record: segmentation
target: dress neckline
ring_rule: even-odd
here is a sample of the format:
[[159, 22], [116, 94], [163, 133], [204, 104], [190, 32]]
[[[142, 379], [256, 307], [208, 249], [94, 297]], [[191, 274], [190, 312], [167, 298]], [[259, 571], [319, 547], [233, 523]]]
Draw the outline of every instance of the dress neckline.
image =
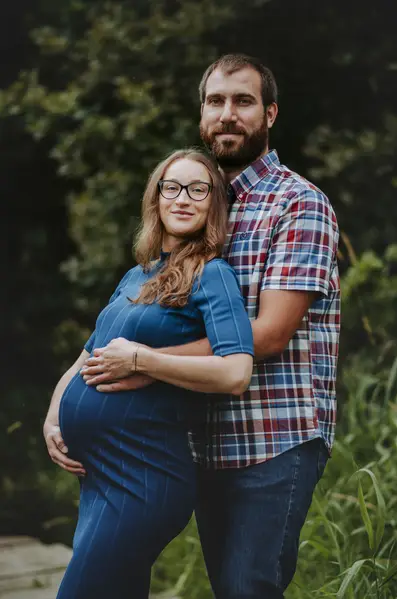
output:
[[171, 252], [166, 252], [161, 249], [160, 252], [160, 261], [163, 262], [169, 257]]

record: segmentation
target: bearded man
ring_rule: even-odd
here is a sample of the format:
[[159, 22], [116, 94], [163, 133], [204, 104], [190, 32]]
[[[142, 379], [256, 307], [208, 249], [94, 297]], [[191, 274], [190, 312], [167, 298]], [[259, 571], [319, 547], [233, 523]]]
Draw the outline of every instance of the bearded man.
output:
[[[200, 84], [201, 111], [200, 136], [218, 162], [228, 188], [229, 206], [229, 233], [223, 256], [235, 269], [253, 328], [255, 351], [255, 365], [250, 387], [242, 397], [228, 396], [209, 403], [207, 422], [202, 431], [191, 431], [191, 447], [197, 467], [198, 499], [196, 516], [207, 569], [216, 599], [282, 599], [296, 568], [300, 532], [305, 521], [315, 487], [323, 472], [333, 443], [336, 411], [335, 385], [340, 323], [340, 291], [337, 260], [338, 228], [334, 212], [327, 198], [317, 187], [281, 164], [275, 150], [269, 151], [268, 137], [277, 115], [277, 86], [272, 72], [254, 58], [235, 54], [221, 57], [206, 70]], [[132, 363], [124, 345], [113, 341], [112, 347], [99, 350], [88, 360], [84, 375], [87, 382], [106, 392], [132, 388], [150, 381], [128, 377]], [[160, 350], [175, 354], [204, 355], [211, 352], [208, 340]], [[53, 439], [62, 448], [59, 432]], [[68, 460], [60, 451], [60, 459]]]

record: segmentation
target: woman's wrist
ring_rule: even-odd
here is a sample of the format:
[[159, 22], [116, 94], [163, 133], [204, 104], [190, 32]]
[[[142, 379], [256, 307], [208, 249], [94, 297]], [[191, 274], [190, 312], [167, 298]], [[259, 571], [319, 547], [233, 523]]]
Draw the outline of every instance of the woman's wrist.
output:
[[135, 360], [134, 359], [135, 367], [135, 372], [141, 374], [148, 374], [150, 367], [151, 359], [155, 352], [143, 346], [138, 346], [137, 348]]
[[59, 420], [57, 416], [51, 417], [47, 416], [46, 419], [43, 424], [43, 431], [45, 435], [47, 434], [49, 429], [53, 429], [55, 427], [59, 428]]

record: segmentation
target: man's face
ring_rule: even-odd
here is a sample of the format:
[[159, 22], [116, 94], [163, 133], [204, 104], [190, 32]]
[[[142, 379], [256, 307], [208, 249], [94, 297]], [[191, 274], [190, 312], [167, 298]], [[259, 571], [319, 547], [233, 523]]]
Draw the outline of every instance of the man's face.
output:
[[228, 169], [243, 167], [251, 163], [267, 150], [268, 140], [268, 126], [262, 99], [261, 88], [261, 78], [258, 72], [249, 66], [229, 75], [225, 74], [220, 69], [216, 69], [208, 78], [206, 88], [206, 94], [202, 109], [200, 127], [201, 138], [218, 162], [221, 168]]

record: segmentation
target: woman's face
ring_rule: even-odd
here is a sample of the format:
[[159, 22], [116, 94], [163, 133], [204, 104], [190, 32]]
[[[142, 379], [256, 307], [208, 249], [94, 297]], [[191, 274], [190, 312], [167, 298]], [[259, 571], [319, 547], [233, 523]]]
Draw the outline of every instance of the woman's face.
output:
[[[187, 159], [181, 159], [172, 163], [167, 169], [160, 183], [159, 203], [160, 217], [164, 227], [163, 251], [170, 251], [184, 239], [191, 237], [205, 227], [211, 202], [211, 179], [206, 167], [202, 163]], [[187, 189], [180, 186], [189, 186]]]

